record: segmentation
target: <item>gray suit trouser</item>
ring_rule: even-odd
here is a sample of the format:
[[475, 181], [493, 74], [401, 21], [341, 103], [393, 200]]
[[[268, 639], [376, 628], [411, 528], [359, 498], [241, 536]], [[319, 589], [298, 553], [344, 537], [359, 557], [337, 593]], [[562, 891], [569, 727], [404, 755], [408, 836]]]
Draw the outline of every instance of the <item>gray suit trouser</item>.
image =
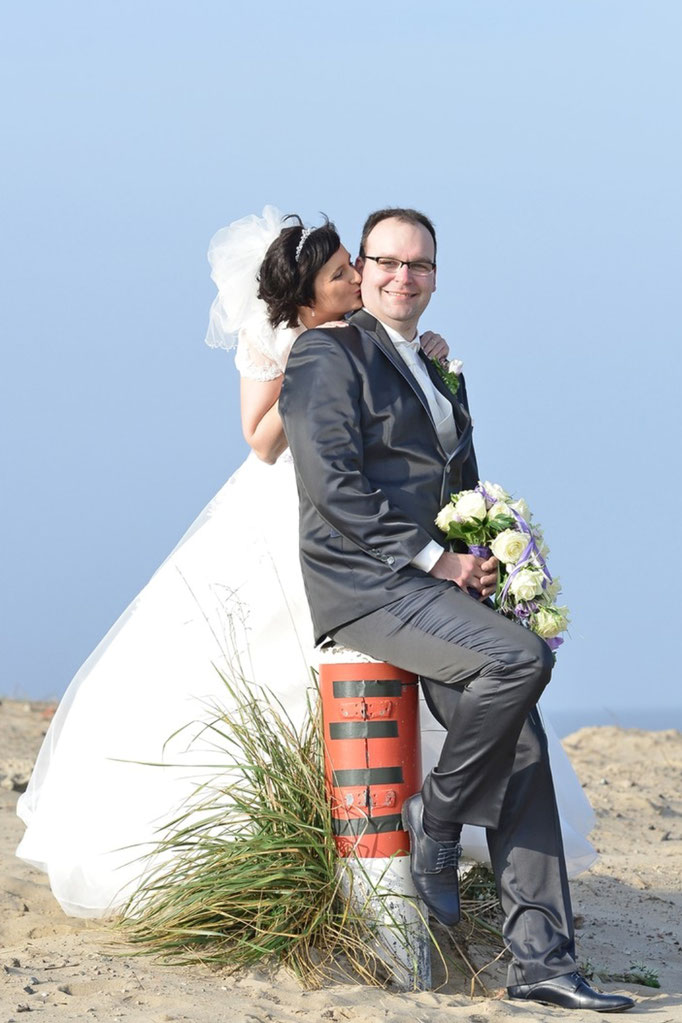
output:
[[447, 582], [435, 580], [433, 586], [411, 594], [335, 630], [332, 637], [340, 643], [420, 675], [426, 702], [447, 733], [437, 767], [426, 777], [421, 794], [430, 818], [484, 826], [494, 873], [505, 918], [503, 935], [513, 957], [508, 974], [508, 984], [532, 983], [575, 970], [573, 920], [561, 834], [545, 735], [535, 704], [550, 678], [554, 658], [546, 643], [526, 629], [506, 619]]

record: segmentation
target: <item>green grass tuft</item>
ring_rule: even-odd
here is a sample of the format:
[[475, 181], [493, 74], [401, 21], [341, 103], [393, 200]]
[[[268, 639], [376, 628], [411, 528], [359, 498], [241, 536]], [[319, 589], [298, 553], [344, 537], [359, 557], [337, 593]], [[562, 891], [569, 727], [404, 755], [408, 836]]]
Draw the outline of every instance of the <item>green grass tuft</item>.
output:
[[123, 938], [141, 954], [155, 954], [168, 963], [202, 962], [237, 969], [271, 960], [289, 968], [308, 986], [316, 986], [340, 971], [358, 975], [367, 982], [384, 985], [387, 975], [372, 927], [352, 898], [352, 876], [336, 851], [325, 790], [322, 735], [318, 712], [312, 709], [303, 728], [296, 730], [282, 705], [266, 689], [240, 681], [238, 689], [223, 677], [230, 712], [219, 713], [205, 728], [224, 757], [225, 781], [201, 788], [193, 805], [168, 824], [151, 860], [145, 880], [128, 903], [118, 924]]
[[[311, 706], [305, 724], [297, 730], [280, 702], [268, 690], [241, 680], [235, 686], [223, 676], [226, 704], [203, 729], [223, 763], [214, 780], [198, 789], [195, 800], [162, 830], [160, 841], [147, 861], [143, 882], [127, 904], [117, 925], [122, 939], [138, 954], [154, 954], [166, 963], [204, 963], [235, 970], [268, 962], [292, 969], [306, 987], [315, 987], [340, 974], [384, 987], [389, 978], [390, 952], [380, 943], [359, 897], [354, 898], [353, 877], [347, 861], [339, 858], [333, 836], [324, 778], [323, 736], [318, 704]], [[465, 950], [470, 939], [500, 948], [499, 905], [490, 870], [476, 865], [462, 879], [463, 922], [457, 930], [460, 943], [454, 942], [454, 965], [466, 974], [475, 972]], [[444, 956], [432, 933], [435, 952], [448, 974]]]

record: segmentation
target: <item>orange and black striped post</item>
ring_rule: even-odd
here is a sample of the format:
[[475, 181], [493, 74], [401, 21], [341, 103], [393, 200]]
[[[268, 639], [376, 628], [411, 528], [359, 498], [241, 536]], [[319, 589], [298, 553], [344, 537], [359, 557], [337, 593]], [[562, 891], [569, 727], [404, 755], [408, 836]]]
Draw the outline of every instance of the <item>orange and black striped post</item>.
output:
[[325, 748], [326, 778], [331, 801], [333, 826], [340, 855], [348, 855], [352, 849], [359, 857], [383, 857], [409, 854], [409, 841], [400, 821], [403, 801], [420, 788], [421, 770], [418, 719], [418, 681], [415, 675], [384, 663], [335, 663], [320, 664], [320, 682]]

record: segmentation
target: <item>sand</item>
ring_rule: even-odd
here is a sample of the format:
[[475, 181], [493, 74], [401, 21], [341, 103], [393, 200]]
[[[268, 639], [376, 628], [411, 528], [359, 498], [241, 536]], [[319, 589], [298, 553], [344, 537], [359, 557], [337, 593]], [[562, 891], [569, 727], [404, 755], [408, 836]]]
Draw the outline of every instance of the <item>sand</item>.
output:
[[[112, 930], [98, 922], [66, 918], [51, 895], [46, 877], [13, 857], [23, 826], [15, 815], [17, 796], [28, 780], [32, 762], [49, 723], [50, 705], [3, 700], [0, 710], [0, 965], [0, 1021], [24, 1021], [28, 1012], [38, 1013], [42, 1021], [122, 1021], [140, 1023], [187, 1020], [196, 1023], [262, 1023], [266, 1021], [386, 1023], [437, 1023], [565, 1019], [566, 1011], [505, 1000], [502, 987], [504, 972], [499, 965], [482, 976], [491, 994], [470, 999], [467, 982], [453, 970], [450, 980], [436, 991], [404, 993], [340, 981], [317, 991], [303, 991], [294, 978], [281, 970], [243, 971], [235, 975], [201, 966], [168, 966], [112, 948]], [[602, 727], [581, 729], [563, 742], [595, 808], [599, 822], [592, 837], [602, 856], [591, 870], [572, 883], [579, 961], [589, 966], [602, 990], [630, 992], [638, 1004], [626, 1017], [664, 1023], [682, 1020], [682, 734]], [[614, 979], [637, 964], [658, 974], [660, 989]], [[569, 1014], [575, 1023], [596, 1019], [594, 1013], [578, 1011]]]

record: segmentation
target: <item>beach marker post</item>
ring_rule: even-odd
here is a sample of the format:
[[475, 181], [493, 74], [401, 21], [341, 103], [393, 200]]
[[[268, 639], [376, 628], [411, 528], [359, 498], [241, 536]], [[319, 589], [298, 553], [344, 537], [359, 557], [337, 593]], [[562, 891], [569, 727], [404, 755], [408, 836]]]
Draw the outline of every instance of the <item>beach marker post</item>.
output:
[[356, 652], [337, 647], [321, 655], [319, 677], [325, 750], [325, 772], [336, 844], [351, 873], [353, 896], [377, 929], [378, 953], [398, 986], [405, 990], [425, 990], [431, 988], [431, 960], [426, 908], [418, 898], [410, 873], [409, 838], [402, 826], [401, 811], [404, 800], [421, 788], [421, 762], [417, 676], [385, 663], [378, 662]]

